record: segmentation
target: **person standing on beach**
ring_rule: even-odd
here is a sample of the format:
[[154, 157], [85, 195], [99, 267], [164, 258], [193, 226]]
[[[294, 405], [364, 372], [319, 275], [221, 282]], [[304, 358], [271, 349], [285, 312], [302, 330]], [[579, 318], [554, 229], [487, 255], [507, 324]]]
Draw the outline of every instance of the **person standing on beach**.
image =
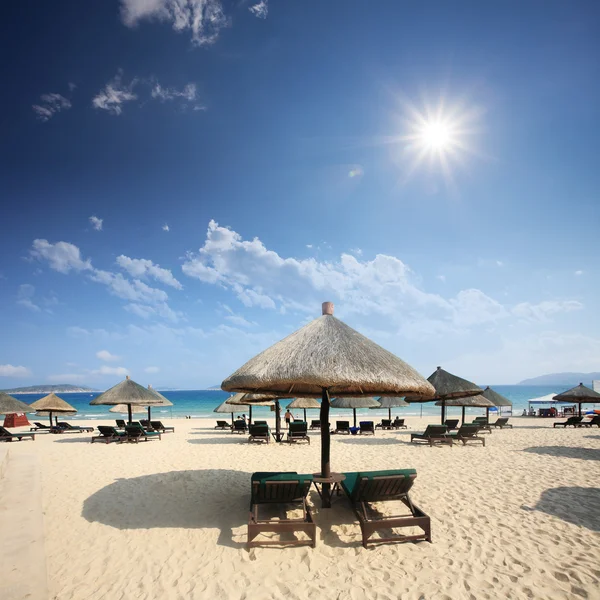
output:
[[289, 425], [291, 420], [293, 417], [292, 413], [287, 408], [285, 415], [284, 415], [286, 423], [287, 428], [289, 429]]

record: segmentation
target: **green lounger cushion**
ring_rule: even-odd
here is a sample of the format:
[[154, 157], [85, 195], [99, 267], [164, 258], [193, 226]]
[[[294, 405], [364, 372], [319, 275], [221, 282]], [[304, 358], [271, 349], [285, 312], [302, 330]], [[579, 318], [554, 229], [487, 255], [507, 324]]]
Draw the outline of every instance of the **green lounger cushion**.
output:
[[376, 477], [403, 475], [407, 477], [411, 475], [416, 475], [416, 469], [396, 469], [394, 470], [368, 471], [369, 472], [352, 472], [344, 473], [345, 477], [341, 484], [345, 492], [351, 497], [353, 497], [354, 492], [360, 479], [367, 476], [370, 480]]
[[[251, 483], [260, 482], [259, 490], [259, 494], [264, 493], [267, 482], [275, 482], [298, 481], [298, 486], [301, 490], [305, 486], [306, 482], [312, 482], [313, 476], [309, 474], [299, 474], [295, 472], [257, 472], [252, 474]], [[252, 485], [252, 490], [253, 500], [254, 502], [254, 485]], [[261, 501], [265, 501], [264, 497]]]

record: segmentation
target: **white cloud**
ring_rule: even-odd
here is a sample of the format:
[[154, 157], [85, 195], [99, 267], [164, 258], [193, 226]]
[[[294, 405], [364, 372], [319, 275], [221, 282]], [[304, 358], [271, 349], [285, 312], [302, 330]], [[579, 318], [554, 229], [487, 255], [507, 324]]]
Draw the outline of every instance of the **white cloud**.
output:
[[449, 301], [455, 311], [453, 317], [453, 323], [459, 327], [467, 327], [495, 321], [507, 317], [509, 313], [502, 305], [479, 290], [477, 289], [470, 289], [460, 291], [455, 298]]
[[307, 243], [306, 248], [311, 249], [313, 248], [313, 245], [312, 244], [308, 244]]
[[499, 267], [503, 267], [504, 265], [503, 261], [497, 260], [496, 261], [496, 265]]
[[178, 98], [190, 101], [195, 101], [197, 92], [195, 83], [189, 83], [180, 91], [173, 88], [163, 87], [157, 82], [156, 82], [152, 89], [151, 94], [152, 98], [158, 99], [163, 102], [173, 100]]
[[154, 374], [159, 372], [160, 370], [160, 368], [155, 366], [149, 366], [144, 369], [144, 372], [151, 374]]
[[100, 231], [103, 229], [103, 219], [101, 219], [96, 216], [89, 216], [89, 221], [95, 231]]
[[165, 223], [162, 227], [162, 230], [168, 232], [170, 231], [170, 229], [169, 225]]
[[122, 71], [119, 70], [112, 81], [108, 82], [104, 88], [92, 99], [92, 104], [95, 108], [108, 111], [111, 114], [116, 116], [122, 114], [122, 105], [127, 102], [137, 99], [137, 95], [132, 91], [138, 81], [134, 78], [130, 83], [126, 85], [122, 83]]
[[570, 312], [583, 309], [583, 304], [578, 301], [571, 300], [565, 301], [545, 301], [538, 304], [533, 304], [528, 302], [524, 302], [516, 305], [512, 310], [513, 314], [518, 317], [530, 321], [548, 321], [552, 315], [562, 312]]
[[123, 22], [130, 27], [137, 25], [140, 21], [154, 19], [171, 23], [174, 30], [180, 32], [189, 30], [192, 35], [192, 40], [195, 45], [213, 44], [217, 39], [221, 29], [228, 24], [220, 0], [121, 0], [121, 11]]
[[112, 375], [125, 376], [129, 374], [129, 370], [124, 367], [111, 367], [106, 365], [102, 365], [99, 369], [96, 369], [89, 372], [93, 375]]
[[11, 364], [0, 365], [0, 376], [5, 377], [28, 377], [32, 375], [29, 369], [23, 366], [14, 366]]
[[161, 303], [150, 306], [136, 303], [131, 303], [124, 306], [124, 309], [144, 319], [149, 319], [155, 316], [159, 316], [168, 320], [175, 322], [182, 318], [182, 314], [173, 310], [165, 303]]
[[445, 283], [446, 281], [446, 276], [444, 275], [439, 275], [437, 276], [436, 276], [439, 280]]
[[257, 17], [257, 18], [266, 19], [268, 14], [268, 4], [267, 0], [261, 0], [258, 3], [250, 7], [249, 6], [249, 11]]
[[118, 360], [122, 357], [111, 354], [109, 351], [105, 350], [101, 350], [96, 353], [96, 357], [101, 360], [107, 362], [113, 362]]
[[68, 83], [69, 91], [73, 92], [77, 87], [77, 85], [75, 83], [71, 82]]
[[350, 249], [350, 252], [358, 256], [361, 256], [363, 253], [362, 249], [358, 248], [354, 248]]
[[251, 327], [256, 325], [256, 323], [249, 321], [240, 315], [229, 315], [224, 318], [226, 319], [235, 325], [243, 327]]
[[122, 274], [105, 271], [96, 269], [89, 277], [94, 281], [106, 285], [112, 294], [123, 299], [135, 302], [152, 303], [166, 302], [169, 296], [163, 291], [149, 286], [143, 282], [137, 279], [131, 280], [124, 278]]
[[583, 275], [583, 271], [582, 270], [578, 270], [573, 273], [577, 276], [579, 276]]
[[181, 284], [172, 274], [170, 270], [162, 268], [158, 265], [147, 259], [133, 259], [120, 254], [116, 261], [119, 266], [126, 271], [133, 277], [140, 278], [150, 277], [164, 284], [180, 290], [184, 287]]
[[41, 312], [41, 308], [33, 302], [33, 298], [35, 294], [35, 286], [28, 284], [23, 284], [19, 286], [17, 294], [17, 304], [25, 307], [34, 312]]
[[48, 93], [40, 96], [41, 102], [37, 105], [33, 105], [32, 107], [39, 120], [45, 122], [49, 120], [57, 113], [71, 108], [72, 104], [68, 99], [57, 93]]
[[62, 273], [68, 273], [72, 270], [77, 271], [92, 270], [91, 261], [88, 259], [83, 261], [79, 248], [72, 244], [60, 241], [53, 245], [44, 239], [36, 239], [33, 243], [33, 247], [30, 252], [31, 256], [40, 260], [46, 260], [51, 268]]

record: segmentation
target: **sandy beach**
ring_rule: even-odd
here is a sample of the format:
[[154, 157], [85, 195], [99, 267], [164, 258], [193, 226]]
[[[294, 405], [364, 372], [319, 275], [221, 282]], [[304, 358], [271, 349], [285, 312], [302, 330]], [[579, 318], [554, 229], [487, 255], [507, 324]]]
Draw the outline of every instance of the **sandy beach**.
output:
[[134, 444], [89, 444], [90, 434], [38, 435], [35, 442], [8, 443], [9, 457], [0, 492], [6, 494], [20, 457], [37, 463], [41, 476], [40, 508], [43, 513], [43, 546], [46, 559], [48, 597], [57, 600], [102, 599], [161, 599], [366, 598], [371, 599], [600, 598], [600, 510], [600, 429], [552, 429], [552, 420], [513, 418], [515, 428], [486, 435], [487, 446], [430, 447], [409, 445], [410, 433], [420, 431], [430, 419], [410, 418], [408, 430], [380, 432], [373, 437], [333, 436], [331, 452], [333, 470], [344, 471], [415, 467], [418, 475], [411, 497], [431, 517], [433, 543], [382, 545], [366, 550], [362, 547], [358, 523], [345, 497], [335, 501], [331, 509], [322, 511], [316, 491], [309, 496], [318, 530], [317, 548], [245, 548], [251, 472], [265, 470], [292, 470], [311, 473], [319, 470], [320, 442], [318, 431], [311, 435], [311, 444], [247, 445], [246, 437], [213, 430], [214, 419], [172, 420], [177, 432], [163, 435], [162, 441]]

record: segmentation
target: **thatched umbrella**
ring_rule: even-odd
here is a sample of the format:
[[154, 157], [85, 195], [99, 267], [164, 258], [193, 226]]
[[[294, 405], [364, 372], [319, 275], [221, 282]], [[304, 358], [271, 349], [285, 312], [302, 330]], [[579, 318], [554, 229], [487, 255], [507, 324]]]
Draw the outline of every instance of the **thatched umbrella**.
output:
[[[479, 394], [483, 392], [476, 384], [452, 374], [438, 366], [436, 370], [427, 380], [435, 389], [435, 396], [424, 401], [436, 400], [441, 407], [441, 423], [444, 424], [446, 417], [446, 400], [453, 398], [462, 398]], [[413, 396], [406, 396], [405, 400], [411, 403], [423, 401]]]
[[281, 414], [279, 400], [289, 397], [284, 395], [273, 393], [262, 393], [258, 394], [254, 393], [245, 393], [242, 400], [248, 404], [250, 408], [254, 405], [265, 405], [265, 401], [269, 405], [275, 405], [275, 417], [276, 421], [275, 436], [276, 441], [280, 442], [283, 436], [281, 433]]
[[[435, 395], [435, 389], [415, 370], [400, 359], [334, 317], [332, 303], [326, 301], [323, 305], [323, 315], [254, 357], [224, 381], [221, 388], [227, 391], [252, 392], [274, 392], [284, 396], [321, 397], [320, 418], [322, 425], [329, 423], [329, 395], [340, 396], [403, 395], [410, 394], [428, 397]], [[330, 459], [330, 427], [321, 426], [321, 473], [324, 478], [331, 478]], [[330, 483], [323, 483], [323, 507], [330, 507]]]
[[[271, 399], [267, 400], [258, 400], [256, 394], [252, 394], [248, 395], [244, 393], [236, 393], [229, 398], [225, 402], [232, 405], [243, 405], [249, 407], [249, 414], [248, 423], [251, 424], [252, 422], [252, 406], [274, 406], [275, 404], [274, 400]], [[255, 398], [252, 402], [251, 402], [246, 399], [246, 396]]]
[[232, 426], [234, 421], [234, 412], [236, 412], [235, 405], [230, 404], [226, 401], [215, 408], [212, 412], [219, 413], [226, 413], [231, 415]]
[[349, 409], [353, 409], [353, 415], [354, 427], [357, 427], [356, 408], [379, 408], [381, 405], [378, 401], [371, 397], [343, 397], [341, 398], [336, 398], [330, 402], [330, 406], [336, 408]]
[[129, 410], [128, 405], [124, 404], [119, 404], [121, 405], [116, 405], [110, 408], [108, 412], [123, 414], [128, 413], [130, 409], [132, 414], [146, 414], [146, 408], [142, 406], [132, 405]]
[[561, 402], [576, 402], [579, 406], [579, 416], [582, 416], [582, 403], [600, 403], [600, 394], [597, 392], [587, 387], [580, 383], [579, 385], [569, 390], [559, 394], [553, 397], [553, 400]]
[[305, 423], [307, 420], [306, 409], [320, 409], [320, 404], [315, 398], [305, 397], [300, 397], [294, 399], [289, 405], [288, 403], [287, 409], [303, 409], [304, 417]]
[[89, 405], [114, 405], [125, 404], [128, 408], [128, 422], [132, 423], [132, 417], [131, 406], [151, 406], [161, 405], [163, 401], [153, 390], [145, 388], [132, 380], [127, 375], [126, 379], [98, 396], [91, 401]]
[[[166, 397], [156, 390], [150, 385], [148, 385], [148, 389], [155, 393], [161, 400], [161, 404], [152, 405], [155, 406], [173, 406], [173, 403], [169, 400]], [[147, 411], [148, 423], [151, 419], [151, 406], [148, 404]]]
[[49, 416], [50, 425], [52, 428], [52, 417], [53, 413], [75, 414], [78, 410], [76, 409], [54, 393], [51, 393], [31, 404], [29, 408], [36, 410], [36, 413], [43, 416]]
[[436, 406], [443, 406], [442, 401], [446, 407], [455, 406], [462, 407], [462, 419], [461, 423], [465, 425], [465, 407], [484, 407], [489, 408], [494, 406], [493, 402], [482, 395], [473, 396], [458, 398], [450, 398], [436, 402]]
[[[381, 408], [387, 408], [389, 420], [391, 421], [391, 409], [395, 407], [406, 407], [411, 405], [401, 397], [387, 396], [383, 396], [378, 398], [377, 399]], [[375, 409], [379, 407], [371, 407]]]
[[[489, 400], [491, 400], [495, 407], [499, 408], [499, 414], [501, 414], [501, 407], [509, 406], [512, 407], [512, 401], [497, 392], [488, 386], [487, 386], [483, 392], [482, 395]], [[486, 408], [486, 418], [490, 419], [489, 418], [489, 408]]]
[[19, 413], [34, 412], [35, 409], [32, 409], [31, 406], [3, 392], [0, 392], [0, 414], [12, 414]]

